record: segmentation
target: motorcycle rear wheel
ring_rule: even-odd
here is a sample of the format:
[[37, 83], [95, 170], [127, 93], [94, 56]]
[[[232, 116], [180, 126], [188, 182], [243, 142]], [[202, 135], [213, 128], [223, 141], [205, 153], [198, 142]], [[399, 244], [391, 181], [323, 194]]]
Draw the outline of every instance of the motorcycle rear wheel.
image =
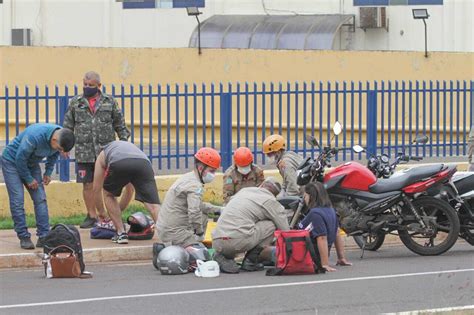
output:
[[[425, 256], [439, 255], [450, 249], [455, 243], [458, 237], [460, 229], [459, 219], [456, 212], [447, 202], [428, 196], [424, 196], [411, 201], [420, 216], [431, 216], [436, 217], [436, 225], [431, 227], [435, 230], [434, 235], [429, 236], [425, 235], [420, 235], [421, 233], [413, 231], [403, 230], [398, 231], [400, 239], [408, 249], [417, 254]], [[416, 220], [403, 222], [407, 225], [418, 222]], [[411, 210], [407, 207], [403, 210], [411, 214]], [[425, 243], [420, 244], [417, 240], [420, 240]], [[439, 228], [445, 230], [440, 232]], [[435, 241], [440, 241], [436, 245]]]
[[[353, 235], [354, 240], [358, 246], [362, 249], [365, 241], [366, 241], [365, 250], [373, 251], [377, 251], [383, 244], [385, 239], [385, 233], [381, 232], [379, 232], [379, 233], [365, 237], [360, 235], [354, 236]], [[363, 239], [366, 238], [366, 240]]]

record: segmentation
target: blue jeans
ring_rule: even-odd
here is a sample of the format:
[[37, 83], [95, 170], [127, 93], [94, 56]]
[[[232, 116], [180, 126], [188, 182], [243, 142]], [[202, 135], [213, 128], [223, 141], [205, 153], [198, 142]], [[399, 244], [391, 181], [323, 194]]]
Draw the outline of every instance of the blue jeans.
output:
[[10, 210], [14, 224], [14, 228], [19, 238], [31, 237], [31, 234], [28, 232], [26, 222], [24, 204], [24, 187], [27, 189], [33, 201], [37, 228], [37, 237], [45, 237], [49, 231], [49, 218], [45, 190], [42, 181], [41, 169], [38, 163], [34, 168], [30, 168], [32, 175], [35, 178], [39, 185], [37, 190], [28, 189], [19, 176], [15, 163], [8, 161], [1, 157], [2, 170], [9, 197]]

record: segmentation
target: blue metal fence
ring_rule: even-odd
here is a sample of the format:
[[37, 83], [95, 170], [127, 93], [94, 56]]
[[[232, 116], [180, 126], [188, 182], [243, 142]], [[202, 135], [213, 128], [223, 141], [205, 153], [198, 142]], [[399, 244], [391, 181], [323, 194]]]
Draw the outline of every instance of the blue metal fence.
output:
[[[382, 82], [329, 82], [228, 84], [119, 86], [104, 87], [104, 92], [111, 94], [118, 101], [131, 132], [131, 140], [145, 152], [158, 170], [189, 169], [193, 164], [193, 155], [200, 146], [210, 146], [220, 150], [223, 158], [223, 168], [229, 166], [232, 160], [232, 150], [240, 146], [248, 146], [253, 152], [256, 163], [265, 165], [265, 157], [261, 150], [261, 144], [266, 136], [275, 133], [282, 134], [286, 139], [288, 148], [304, 155], [314, 155], [315, 151], [306, 144], [307, 134], [315, 135], [321, 145], [327, 145], [331, 138], [330, 128], [336, 120], [341, 122], [345, 131], [334, 140], [334, 145], [348, 147], [358, 144], [366, 146], [370, 152], [381, 152], [392, 155], [406, 147], [414, 154], [430, 157], [439, 157], [465, 155], [468, 131], [473, 122], [473, 95], [474, 81]], [[45, 122], [61, 123], [67, 108], [68, 100], [79, 92], [77, 87], [36, 87], [32, 89], [25, 87], [5, 88], [0, 93], [0, 141], [7, 143], [30, 123]], [[409, 145], [417, 133], [427, 134], [431, 140], [427, 146]], [[74, 159], [60, 161], [60, 180], [69, 180], [69, 165]], [[348, 150], [341, 153], [337, 159], [363, 159], [362, 155]]]

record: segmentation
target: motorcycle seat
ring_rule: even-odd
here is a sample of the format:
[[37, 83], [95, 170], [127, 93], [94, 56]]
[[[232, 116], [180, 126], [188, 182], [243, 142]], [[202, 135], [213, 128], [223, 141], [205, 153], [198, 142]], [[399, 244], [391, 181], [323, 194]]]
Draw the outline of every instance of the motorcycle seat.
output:
[[377, 182], [370, 186], [369, 187], [369, 191], [376, 194], [400, 190], [404, 187], [421, 180], [429, 177], [441, 171], [445, 167], [444, 164], [438, 164], [434, 165], [430, 165], [411, 168], [397, 174], [387, 179], [378, 179]]

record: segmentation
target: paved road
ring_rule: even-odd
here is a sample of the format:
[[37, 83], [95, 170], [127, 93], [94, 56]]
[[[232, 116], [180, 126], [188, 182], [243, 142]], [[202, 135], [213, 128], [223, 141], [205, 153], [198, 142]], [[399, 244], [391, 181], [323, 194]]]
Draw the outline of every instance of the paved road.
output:
[[[75, 279], [43, 279], [41, 270], [5, 271], [0, 273], [1, 283], [0, 314], [49, 314], [58, 312], [72, 314], [144, 314], [149, 313], [172, 314], [369, 314], [474, 305], [474, 249], [466, 244], [460, 243], [442, 257], [423, 257], [413, 254], [403, 247], [384, 247], [377, 253], [368, 252], [362, 261], [358, 258], [360, 251], [348, 251], [348, 256], [354, 263], [354, 267], [342, 267], [336, 272], [323, 275], [268, 277], [262, 272], [233, 275], [222, 275], [218, 278], [200, 279], [191, 274], [178, 276], [162, 276], [149, 264], [109, 265], [90, 265], [87, 269], [94, 272], [94, 278], [85, 280]], [[465, 312], [472, 314], [474, 309]]]

